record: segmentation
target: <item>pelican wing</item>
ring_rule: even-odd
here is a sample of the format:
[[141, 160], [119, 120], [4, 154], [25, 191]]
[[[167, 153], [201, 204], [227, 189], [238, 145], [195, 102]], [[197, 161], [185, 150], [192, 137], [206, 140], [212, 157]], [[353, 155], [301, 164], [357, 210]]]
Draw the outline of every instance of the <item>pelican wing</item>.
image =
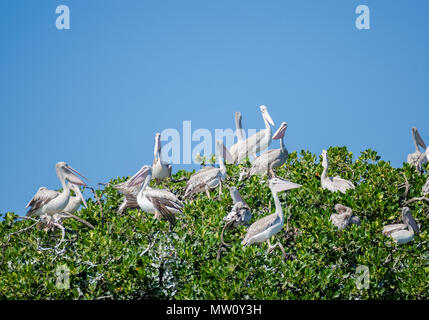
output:
[[26, 208], [30, 207], [30, 209], [27, 213], [26, 215], [29, 216], [33, 214], [34, 212], [42, 207], [47, 203], [58, 196], [59, 192], [58, 191], [50, 190], [44, 187], [41, 187], [29, 202], [26, 207]]
[[338, 176], [332, 178], [332, 182], [337, 189], [338, 187], [338, 190], [344, 193], [345, 193], [346, 190], [355, 188], [355, 186], [353, 183]]
[[180, 213], [184, 205], [180, 201], [175, 195], [170, 192], [166, 190], [153, 189], [151, 190], [146, 190], [145, 197], [153, 204], [156, 209], [161, 215], [161, 216], [169, 221], [171, 225], [175, 225], [175, 218], [174, 211], [179, 211]]
[[243, 242], [248, 242], [246, 241], [256, 235], [261, 233], [268, 229], [276, 223], [279, 218], [279, 217], [277, 213], [273, 213], [258, 220], [251, 225], [250, 226], [244, 239]]
[[206, 185], [213, 179], [214, 179], [220, 175], [220, 171], [219, 168], [210, 167], [211, 170], [206, 169], [195, 174], [189, 179], [184, 196], [186, 197], [191, 195], [205, 188]]

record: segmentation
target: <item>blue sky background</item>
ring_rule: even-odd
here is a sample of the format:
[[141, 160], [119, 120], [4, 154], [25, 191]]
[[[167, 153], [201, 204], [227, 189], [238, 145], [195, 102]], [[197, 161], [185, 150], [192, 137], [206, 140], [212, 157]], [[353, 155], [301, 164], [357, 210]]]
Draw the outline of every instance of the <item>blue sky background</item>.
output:
[[[263, 124], [258, 106], [265, 103], [277, 126], [284, 120], [289, 124], [285, 142], [290, 151], [308, 149], [316, 153], [329, 146], [346, 145], [355, 154], [370, 147], [395, 166], [400, 166], [412, 150], [411, 127], [417, 125], [424, 140], [429, 141], [428, 39], [429, 31], [429, 1], [370, 1], [270, 0], [266, 1], [196, 0], [102, 0], [45, 0], [41, 1], [1, 0], [0, 5], [0, 105], [1, 109], [0, 130], [1, 157], [0, 212], [14, 211], [24, 215], [26, 204], [40, 186], [60, 188], [54, 168], [56, 162], [65, 161], [86, 175], [92, 185], [110, 178], [132, 174], [143, 165], [152, 163], [154, 134], [166, 128], [176, 128], [181, 132], [182, 120], [192, 120], [192, 128], [234, 128], [234, 111], [242, 111], [244, 128], [262, 128]], [[62, 4], [69, 5], [71, 13], [71, 30], [58, 31], [55, 27], [55, 7]], [[355, 29], [355, 8], [360, 4], [369, 5], [371, 12], [371, 30]]]

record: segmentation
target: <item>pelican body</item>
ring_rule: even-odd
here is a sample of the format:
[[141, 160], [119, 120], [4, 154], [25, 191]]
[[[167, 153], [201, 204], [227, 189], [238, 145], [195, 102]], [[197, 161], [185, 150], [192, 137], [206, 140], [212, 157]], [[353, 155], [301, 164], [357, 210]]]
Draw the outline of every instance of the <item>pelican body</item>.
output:
[[411, 210], [407, 207], [403, 207], [401, 214], [403, 223], [386, 225], [382, 230], [383, 235], [390, 236], [396, 243], [400, 244], [404, 244], [409, 242], [413, 240], [415, 233], [419, 233], [419, 227], [417, 223], [411, 214]]
[[336, 204], [335, 206], [336, 214], [332, 214], [330, 217], [331, 222], [336, 226], [337, 226], [339, 230], [342, 230], [346, 228], [351, 224], [361, 225], [360, 224], [360, 220], [357, 216], [353, 216], [351, 208], [345, 206], [340, 204]]
[[276, 211], [274, 213], [264, 217], [260, 219], [255, 222], [249, 227], [245, 236], [242, 242], [242, 246], [247, 246], [256, 243], [261, 243], [266, 241], [281, 230], [284, 224], [284, 217], [283, 212], [280, 201], [278, 197], [278, 192], [289, 190], [301, 187], [301, 185], [277, 178], [272, 178], [274, 179], [269, 180], [269, 185], [274, 199]]
[[232, 224], [235, 228], [240, 225], [244, 225], [247, 226], [250, 222], [252, 216], [252, 212], [247, 204], [241, 196], [237, 188], [232, 186], [230, 189], [231, 198], [233, 199], [233, 207], [231, 211], [222, 219], [227, 222], [233, 221]]
[[152, 167], [147, 165], [142, 167], [138, 174], [133, 177], [130, 181], [130, 186], [140, 185], [140, 189], [136, 199], [139, 206], [143, 211], [154, 214], [155, 218], [159, 219], [164, 218], [168, 220], [172, 227], [175, 223], [175, 214], [182, 212], [183, 205], [179, 199], [174, 194], [167, 190], [159, 189], [153, 189], [148, 186], [152, 178]]
[[427, 163], [428, 159], [427, 155], [425, 153], [421, 152], [419, 147], [421, 147], [425, 149], [427, 148], [425, 144], [416, 127], [412, 127], [412, 135], [415, 148], [415, 152], [410, 154], [408, 154], [407, 161], [410, 165], [414, 166], [418, 172], [422, 172], [422, 166]]
[[271, 126], [274, 126], [274, 123], [267, 110], [266, 106], [262, 105], [260, 108], [265, 125], [265, 129], [258, 132], [245, 140], [240, 141], [236, 144], [231, 147], [230, 151], [232, 158], [232, 163], [240, 163], [244, 159], [250, 155], [252, 155], [255, 159], [257, 153], [264, 150], [268, 148], [271, 143], [272, 139], [272, 135]]
[[39, 188], [37, 192], [29, 202], [25, 208], [31, 207], [30, 208], [26, 215], [31, 216], [53, 215], [61, 212], [65, 209], [69, 202], [70, 194], [70, 183], [83, 186], [87, 185], [79, 177], [86, 179], [84, 176], [64, 162], [58, 162], [56, 165], [56, 174], [61, 183], [63, 190], [61, 193], [54, 190], [50, 190], [44, 187]]
[[272, 137], [272, 139], [276, 140], [280, 139], [280, 149], [273, 149], [266, 152], [258, 156], [252, 163], [250, 169], [244, 168], [240, 174], [239, 181], [241, 181], [253, 175], [259, 174], [263, 174], [267, 173], [271, 178], [275, 176], [274, 169], [279, 167], [285, 163], [288, 157], [288, 151], [284, 144], [284, 136], [287, 129], [287, 123], [283, 122], [277, 131]]
[[346, 191], [350, 189], [354, 189], [355, 187], [353, 183], [338, 176], [334, 177], [328, 177], [327, 175], [327, 171], [329, 164], [326, 150], [322, 150], [322, 163], [323, 171], [321, 177], [321, 184], [323, 189], [327, 189], [332, 192], [341, 191], [339, 192], [345, 193]]
[[161, 148], [160, 133], [156, 133], [155, 137], [154, 158], [152, 165], [152, 176], [158, 183], [162, 180], [171, 176], [172, 168], [171, 164], [165, 163], [167, 162], [162, 161], [161, 156]]
[[191, 176], [188, 181], [184, 196], [185, 198], [190, 197], [195, 194], [201, 192], [206, 191], [207, 196], [210, 198], [209, 190], [215, 188], [219, 185], [219, 192], [222, 192], [221, 186], [222, 182], [226, 177], [226, 167], [224, 162], [225, 158], [229, 161], [231, 161], [231, 156], [228, 151], [220, 140], [216, 140], [216, 145], [220, 166], [219, 168], [213, 167], [205, 167], [198, 172]]

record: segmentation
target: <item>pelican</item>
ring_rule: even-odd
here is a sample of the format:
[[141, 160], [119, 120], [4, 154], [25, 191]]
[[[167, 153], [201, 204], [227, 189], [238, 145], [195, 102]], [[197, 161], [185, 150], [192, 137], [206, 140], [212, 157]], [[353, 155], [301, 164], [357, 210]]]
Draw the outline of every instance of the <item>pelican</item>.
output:
[[140, 185], [140, 189], [137, 196], [137, 202], [139, 206], [143, 211], [154, 214], [155, 218], [159, 219], [164, 218], [168, 220], [171, 227], [175, 224], [175, 214], [182, 212], [183, 205], [179, 199], [174, 194], [167, 190], [161, 189], [153, 189], [148, 186], [152, 178], [152, 170], [151, 166], [146, 165], [131, 179], [129, 185], [134, 186]]
[[184, 197], [189, 197], [196, 193], [206, 191], [207, 196], [210, 198], [210, 194], [209, 190], [215, 188], [219, 185], [219, 194], [223, 193], [222, 192], [222, 182], [226, 177], [226, 168], [223, 160], [231, 161], [231, 156], [229, 152], [220, 140], [216, 140], [216, 148], [218, 155], [220, 166], [219, 168], [213, 167], [206, 167], [202, 169], [198, 172], [190, 177], [188, 181]]
[[403, 223], [386, 225], [383, 229], [382, 234], [388, 236], [394, 239], [395, 242], [399, 244], [404, 244], [409, 242], [413, 240], [415, 233], [419, 233], [419, 227], [417, 223], [411, 214], [411, 210], [407, 207], [403, 207], [401, 212]]
[[153, 177], [158, 183], [162, 180], [166, 178], [171, 176], [172, 167], [171, 164], [162, 161], [161, 156], [161, 148], [160, 133], [156, 133], [155, 137], [154, 158], [152, 166], [152, 173]]
[[82, 203], [87, 209], [87, 204], [81, 192], [79, 187], [74, 184], [70, 184], [70, 188], [74, 191], [76, 195], [74, 196], [70, 196], [69, 201], [67, 205], [63, 210], [65, 212], [71, 214], [76, 213]]
[[283, 228], [284, 220], [284, 216], [280, 201], [278, 197], [278, 192], [289, 190], [301, 187], [301, 185], [277, 178], [269, 179], [269, 187], [274, 198], [276, 210], [275, 213], [271, 214], [260, 219], [253, 223], [249, 228], [241, 244], [247, 246], [256, 243], [268, 242], [268, 247], [267, 254], [273, 251], [276, 246], [279, 246], [285, 256], [284, 249], [280, 242], [276, 243], [275, 245], [271, 245], [269, 239]]
[[331, 222], [336, 226], [337, 226], [339, 230], [342, 230], [346, 228], [351, 224], [361, 225], [360, 224], [360, 220], [357, 216], [353, 216], [351, 208], [345, 206], [340, 204], [336, 204], [335, 206], [336, 214], [332, 214], [330, 217]]
[[230, 194], [234, 204], [232, 210], [222, 219], [228, 223], [230, 222], [234, 227], [241, 225], [248, 225], [250, 221], [252, 216], [252, 212], [247, 204], [241, 196], [237, 188], [232, 186], [230, 189]]
[[327, 171], [329, 164], [326, 150], [322, 150], [322, 161], [323, 171], [321, 177], [321, 181], [322, 187], [323, 189], [327, 189], [332, 192], [340, 191], [340, 192], [344, 193], [349, 189], [354, 189], [355, 187], [353, 183], [338, 176], [334, 177], [328, 177], [327, 175]]
[[410, 165], [415, 166], [417, 171], [420, 172], [422, 171], [422, 165], [424, 165], [428, 161], [426, 155], [420, 151], [419, 146], [425, 149], [426, 149], [426, 146], [416, 127], [412, 127], [412, 134], [413, 140], [415, 147], [415, 152], [410, 154], [408, 154], [407, 161]]
[[250, 153], [255, 159], [257, 153], [264, 150], [268, 148], [271, 143], [272, 135], [271, 126], [274, 126], [274, 123], [267, 110], [266, 106], [262, 105], [260, 108], [265, 125], [265, 129], [260, 131], [243, 141], [238, 143], [232, 147], [230, 152], [232, 156], [233, 163], [238, 163], [245, 159]]
[[62, 212], [69, 202], [70, 194], [70, 183], [77, 185], [85, 186], [87, 184], [80, 179], [81, 177], [87, 180], [84, 176], [64, 162], [58, 162], [56, 165], [56, 174], [61, 183], [63, 190], [61, 193], [57, 191], [48, 189], [44, 187], [39, 188], [37, 192], [29, 202], [25, 208], [31, 207], [27, 213], [26, 216], [32, 216], [53, 215]]
[[142, 170], [144, 170], [146, 166], [143, 166], [137, 173], [128, 180], [122, 183], [117, 184], [112, 186], [114, 188], [124, 195], [124, 199], [117, 211], [118, 214], [122, 214], [127, 208], [134, 209], [139, 208], [139, 206], [137, 200], [137, 196], [140, 190], [140, 186], [138, 185], [131, 186], [130, 183], [135, 177], [141, 174]]
[[275, 177], [274, 169], [279, 167], [285, 163], [287, 159], [288, 155], [288, 151], [284, 144], [284, 136], [288, 126], [284, 121], [276, 132], [271, 138], [275, 140], [280, 139], [280, 149], [273, 149], [266, 152], [258, 156], [252, 163], [250, 169], [245, 168], [244, 167], [240, 173], [239, 182], [253, 175], [267, 173], [270, 178]]

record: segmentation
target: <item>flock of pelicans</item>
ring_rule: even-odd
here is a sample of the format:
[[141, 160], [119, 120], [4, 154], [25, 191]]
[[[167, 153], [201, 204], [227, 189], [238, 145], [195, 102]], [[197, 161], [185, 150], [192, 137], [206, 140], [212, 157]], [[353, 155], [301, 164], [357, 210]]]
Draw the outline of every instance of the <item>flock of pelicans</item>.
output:
[[[268, 182], [275, 204], [275, 212], [256, 221], [249, 226], [252, 216], [251, 210], [235, 187], [230, 187], [230, 193], [233, 200], [233, 208], [224, 218], [228, 226], [248, 226], [246, 235], [242, 241], [243, 246], [264, 242], [268, 243], [268, 253], [278, 246], [285, 253], [280, 241], [272, 246], [269, 239], [283, 228], [284, 217], [278, 193], [284, 191], [299, 188], [301, 185], [276, 177], [274, 170], [284, 164], [288, 157], [288, 151], [284, 144], [284, 136], [288, 125], [284, 121], [273, 135], [271, 127], [275, 125], [265, 106], [259, 106], [266, 128], [245, 139], [241, 122], [241, 114], [236, 111], [235, 118], [238, 141], [228, 150], [221, 141], [216, 140], [216, 150], [219, 161], [219, 168], [207, 166], [194, 173], [189, 179], [184, 194], [184, 199], [191, 199], [197, 193], [205, 192], [210, 199], [210, 189], [219, 188], [219, 194], [222, 194], [222, 184], [226, 177], [225, 161], [236, 165], [247, 157], [252, 156], [253, 160], [250, 168], [241, 168], [239, 180], [242, 181], [253, 175], [267, 174], [269, 178]], [[124, 182], [112, 186], [125, 196], [117, 212], [122, 213], [128, 208], [138, 208], [153, 215], [158, 219], [165, 219], [169, 221], [170, 227], [174, 225], [176, 215], [181, 213], [184, 205], [178, 197], [168, 190], [149, 187], [152, 178], [158, 182], [171, 177], [172, 166], [161, 159], [161, 147], [160, 134], [156, 133], [155, 138], [154, 159], [152, 165], [144, 165], [134, 176]], [[61, 219], [73, 216], [82, 203], [87, 206], [79, 187], [87, 185], [82, 179], [87, 180], [84, 176], [64, 162], [58, 162], [56, 166], [56, 173], [62, 185], [62, 192], [50, 190], [42, 186], [26, 206], [30, 208], [26, 216], [38, 218], [45, 224], [47, 231], [55, 226], [61, 228]], [[383, 234], [391, 237], [398, 243], [406, 243], [412, 240], [415, 233], [419, 233], [419, 227], [407, 206], [402, 209], [402, 223], [384, 226]], [[344, 192], [355, 187], [353, 183], [338, 176], [334, 177], [327, 176], [329, 162], [327, 152], [323, 150], [321, 184], [322, 188], [334, 192]], [[429, 147], [427, 148], [416, 128], [411, 128], [416, 151], [408, 156], [408, 162], [421, 172], [423, 164], [429, 161]], [[336, 214], [331, 214], [330, 221], [341, 230], [352, 224], [360, 224], [359, 218], [353, 215], [351, 209], [341, 204], [335, 205]], [[273, 139], [280, 140], [280, 148], [267, 151], [256, 156], [269, 147]], [[422, 191], [425, 196], [429, 192], [429, 178]], [[419, 146], [426, 150], [421, 153]], [[76, 196], [71, 196], [72, 189]]]

